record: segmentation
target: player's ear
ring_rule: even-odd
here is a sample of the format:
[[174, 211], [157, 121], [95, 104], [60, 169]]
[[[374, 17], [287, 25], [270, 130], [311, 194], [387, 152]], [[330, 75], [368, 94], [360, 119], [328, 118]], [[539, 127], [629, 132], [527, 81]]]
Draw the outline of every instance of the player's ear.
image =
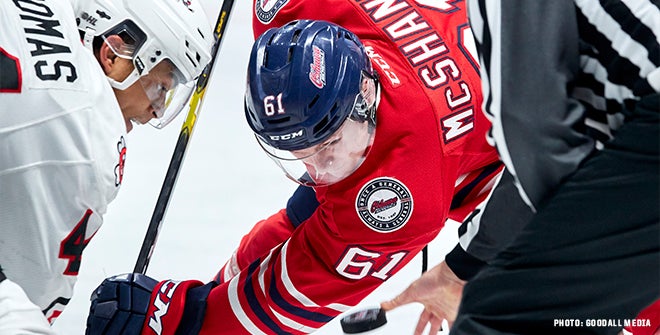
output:
[[98, 58], [100, 65], [101, 65], [106, 76], [120, 82], [124, 80], [133, 70], [133, 64], [131, 60], [118, 56], [117, 51], [124, 49], [126, 47], [125, 43], [119, 35], [111, 35], [106, 37], [104, 43], [102, 43], [98, 53]]
[[118, 62], [121, 58], [117, 56], [111, 47], [111, 45], [120, 45], [124, 43], [121, 38], [117, 35], [111, 35], [106, 37], [105, 43], [101, 43], [98, 54], [98, 60], [106, 75], [108, 75], [113, 72], [120, 62]]

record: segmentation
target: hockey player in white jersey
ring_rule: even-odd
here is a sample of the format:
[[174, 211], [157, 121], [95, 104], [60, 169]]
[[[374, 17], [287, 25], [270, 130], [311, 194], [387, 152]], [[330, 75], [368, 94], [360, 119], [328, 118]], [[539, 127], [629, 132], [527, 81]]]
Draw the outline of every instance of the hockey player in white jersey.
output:
[[2, 0], [0, 4], [0, 140], [0, 334], [51, 334], [50, 326], [69, 301], [81, 263], [82, 252], [100, 226], [108, 204], [114, 199], [121, 184], [127, 148], [125, 136], [135, 124], [149, 123], [161, 129], [178, 114], [194, 90], [194, 81], [209, 61], [213, 36], [206, 15], [198, 3], [188, 1], [134, 0]]

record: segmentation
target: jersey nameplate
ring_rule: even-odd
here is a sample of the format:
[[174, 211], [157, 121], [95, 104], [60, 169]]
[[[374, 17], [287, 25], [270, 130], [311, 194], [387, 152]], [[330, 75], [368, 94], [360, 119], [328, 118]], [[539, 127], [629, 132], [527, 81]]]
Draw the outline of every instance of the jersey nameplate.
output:
[[78, 79], [78, 71], [74, 65], [70, 42], [64, 35], [65, 30], [62, 26], [61, 20], [45, 3], [29, 0], [15, 0], [13, 1], [20, 14], [20, 18], [28, 50], [31, 57], [28, 67], [34, 68], [36, 77], [41, 80], [35, 82], [36, 86], [43, 88], [55, 87], [64, 88]]

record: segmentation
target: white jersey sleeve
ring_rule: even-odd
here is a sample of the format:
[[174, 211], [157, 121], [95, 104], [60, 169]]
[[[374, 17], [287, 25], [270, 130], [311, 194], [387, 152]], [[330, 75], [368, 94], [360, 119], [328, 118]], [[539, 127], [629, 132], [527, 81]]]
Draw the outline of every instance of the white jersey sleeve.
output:
[[114, 199], [121, 183], [126, 151], [125, 135], [126, 129], [120, 109], [109, 84], [92, 52], [82, 46], [70, 2], [58, 0], [38, 1], [0, 1], [0, 125], [0, 253], [0, 266], [7, 277], [20, 286], [51, 322], [58, 316], [71, 297], [73, 288], [80, 266], [83, 249], [100, 226], [108, 203]]
[[0, 334], [42, 335], [55, 335], [40, 309], [29, 300], [21, 287], [7, 278], [6, 280], [0, 282]]

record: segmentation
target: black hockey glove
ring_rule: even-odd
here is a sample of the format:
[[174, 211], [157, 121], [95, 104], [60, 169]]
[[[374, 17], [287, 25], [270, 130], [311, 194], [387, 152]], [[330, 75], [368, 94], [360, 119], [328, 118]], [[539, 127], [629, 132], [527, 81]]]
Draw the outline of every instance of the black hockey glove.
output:
[[158, 281], [141, 274], [122, 274], [105, 279], [92, 293], [90, 310], [87, 322], [86, 335], [110, 335], [121, 334], [128, 335], [141, 334], [149, 304], [152, 292]]

